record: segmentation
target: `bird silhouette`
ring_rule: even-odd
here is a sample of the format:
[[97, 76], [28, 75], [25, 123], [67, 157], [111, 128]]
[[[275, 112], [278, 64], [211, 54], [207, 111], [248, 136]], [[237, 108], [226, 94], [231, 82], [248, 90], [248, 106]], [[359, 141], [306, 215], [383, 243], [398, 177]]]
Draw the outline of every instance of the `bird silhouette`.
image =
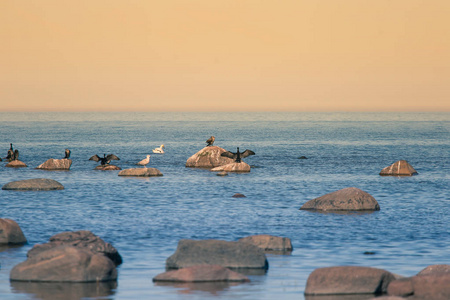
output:
[[248, 149], [241, 153], [239, 150], [239, 147], [237, 147], [237, 152], [235, 153], [228, 151], [223, 152], [221, 155], [221, 156], [230, 158], [235, 160], [236, 163], [240, 163], [242, 158], [243, 158], [247, 157], [251, 155], [255, 155], [255, 152], [251, 151], [253, 150], [248, 150]]
[[105, 153], [103, 158], [98, 156], [99, 155], [95, 155], [90, 158], [89, 159], [89, 160], [93, 160], [101, 163], [101, 165], [106, 165], [110, 163], [112, 159], [113, 160], [120, 160], [117, 156], [113, 154], [108, 154], [107, 157]]

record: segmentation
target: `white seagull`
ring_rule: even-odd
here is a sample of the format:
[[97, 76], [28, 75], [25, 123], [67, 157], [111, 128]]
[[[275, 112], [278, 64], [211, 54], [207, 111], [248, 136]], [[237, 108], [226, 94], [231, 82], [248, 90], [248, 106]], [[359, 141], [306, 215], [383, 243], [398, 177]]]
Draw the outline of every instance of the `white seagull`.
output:
[[165, 153], [164, 151], [165, 147], [163, 143], [159, 148], [157, 148], [153, 149], [153, 153], [161, 153], [161, 154]]
[[147, 155], [147, 157], [139, 162], [138, 161], [137, 165], [141, 165], [145, 167], [150, 161], [150, 155]]

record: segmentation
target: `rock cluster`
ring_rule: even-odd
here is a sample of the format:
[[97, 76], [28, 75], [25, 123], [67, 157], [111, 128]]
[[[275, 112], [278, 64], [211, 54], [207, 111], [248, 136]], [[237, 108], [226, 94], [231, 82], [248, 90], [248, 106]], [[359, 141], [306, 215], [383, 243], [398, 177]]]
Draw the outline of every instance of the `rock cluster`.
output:
[[121, 176], [127, 176], [146, 177], [159, 176], [163, 176], [163, 175], [158, 169], [154, 168], [130, 168], [132, 169], [127, 169], [120, 171], [118, 175]]
[[70, 159], [48, 159], [48, 160], [37, 167], [37, 169], [52, 170], [69, 170], [71, 166], [72, 162], [72, 160]]
[[199, 151], [195, 154], [188, 158], [186, 163], [186, 167], [203, 168], [214, 168], [220, 166], [229, 164], [234, 162], [234, 160], [230, 158], [226, 157], [222, 157], [221, 154], [227, 150], [217, 146], [207, 146]]
[[0, 219], [0, 245], [13, 244], [23, 244], [27, 243], [27, 241], [19, 225], [14, 220], [8, 219], [4, 218], [6, 219]]
[[56, 181], [51, 179], [38, 178], [36, 179], [32, 179], [16, 181], [5, 184], [2, 188], [4, 190], [15, 190], [34, 191], [38, 191], [59, 190], [63, 190], [64, 186], [60, 183]]
[[409, 176], [416, 175], [418, 174], [416, 170], [405, 160], [400, 160], [381, 170], [380, 174], [378, 175], [385, 176]]

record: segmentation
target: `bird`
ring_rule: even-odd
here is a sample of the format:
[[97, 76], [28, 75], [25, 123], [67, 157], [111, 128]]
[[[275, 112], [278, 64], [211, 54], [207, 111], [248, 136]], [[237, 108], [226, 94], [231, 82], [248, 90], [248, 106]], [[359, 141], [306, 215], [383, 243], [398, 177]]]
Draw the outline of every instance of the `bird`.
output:
[[241, 153], [239, 150], [239, 147], [237, 147], [237, 152], [235, 153], [228, 151], [223, 152], [221, 155], [222, 156], [230, 158], [235, 160], [236, 163], [240, 163], [242, 158], [243, 158], [247, 157], [251, 155], [255, 155], [255, 152], [251, 151], [253, 150], [248, 150], [248, 149]]
[[150, 155], [146, 155], [148, 156], [144, 159], [138, 162], [137, 165], [141, 165], [145, 167], [150, 161]]
[[7, 159], [9, 161], [15, 160], [14, 159], [14, 152], [12, 143], [10, 143], [10, 148], [7, 152], [7, 156], [4, 158]]
[[15, 150], [14, 151], [13, 159], [11, 160], [18, 160], [19, 158], [19, 150], [17, 149]]
[[69, 149], [65, 149], [65, 155], [64, 159], [69, 159], [71, 152]]
[[93, 160], [99, 162], [100, 160], [101, 165], [106, 165], [110, 163], [112, 159], [113, 160], [120, 160], [117, 156], [113, 154], [108, 154], [107, 157], [105, 153], [103, 158], [98, 156], [99, 155], [95, 155], [90, 158], [89, 159], [89, 160]]
[[212, 146], [215, 140], [215, 138], [216, 137], [212, 136], [206, 141], [207, 146]]
[[153, 153], [160, 153], [162, 154], [166, 152], [164, 152], [165, 146], [163, 143], [160, 147], [153, 149]]

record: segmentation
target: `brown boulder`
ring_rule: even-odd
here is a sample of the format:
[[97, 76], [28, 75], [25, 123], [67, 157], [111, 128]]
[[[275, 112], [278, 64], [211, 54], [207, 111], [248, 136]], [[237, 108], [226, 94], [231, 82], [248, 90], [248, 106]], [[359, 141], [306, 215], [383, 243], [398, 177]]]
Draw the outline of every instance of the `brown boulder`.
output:
[[153, 281], [180, 282], [209, 282], [213, 281], [215, 282], [219, 281], [234, 282], [246, 282], [250, 281], [247, 277], [243, 275], [226, 268], [219, 265], [198, 265], [194, 266], [175, 270], [168, 271], [164, 273], [160, 274], [153, 278]]
[[72, 162], [72, 160], [70, 159], [48, 159], [48, 160], [37, 167], [37, 169], [52, 170], [69, 170], [71, 166]]
[[199, 151], [195, 154], [188, 158], [186, 163], [186, 167], [203, 168], [214, 168], [220, 166], [229, 164], [234, 162], [234, 160], [230, 158], [226, 157], [222, 157], [221, 154], [227, 150], [217, 146], [207, 146]]
[[243, 162], [239, 163], [234, 162], [228, 164], [216, 167], [210, 170], [210, 171], [217, 172], [225, 171], [226, 172], [242, 172], [242, 173], [246, 172], [250, 172], [251, 168], [247, 163]]
[[90, 251], [76, 247], [70, 246], [61, 246], [55, 248], [49, 249], [29, 258], [25, 261], [15, 266], [10, 273], [10, 280], [15, 281], [32, 281], [55, 282], [95, 282], [117, 280], [117, 271], [113, 262], [108, 258], [100, 254], [95, 254]]
[[341, 266], [337, 267], [320, 268], [313, 271], [308, 277], [304, 295], [327, 295], [350, 294], [378, 294], [385, 293], [390, 282], [395, 279], [394, 275], [387, 271], [380, 269], [367, 267], [349, 266]]
[[409, 176], [416, 175], [418, 174], [416, 170], [405, 160], [400, 160], [381, 170], [381, 171], [379, 175], [384, 176]]
[[411, 279], [409, 278], [400, 278], [402, 279], [395, 280], [390, 283], [386, 292], [390, 295], [405, 297], [412, 295], [413, 295], [414, 291], [414, 290]]
[[4, 190], [24, 190], [31, 191], [29, 190], [38, 191], [59, 190], [63, 190], [64, 186], [58, 182], [54, 180], [50, 179], [36, 178], [38, 179], [32, 179], [16, 181], [5, 184], [2, 188]]
[[14, 220], [8, 219], [0, 219], [0, 245], [9, 244], [22, 244], [27, 243], [27, 241], [19, 225]]
[[302, 210], [332, 211], [375, 211], [380, 210], [379, 203], [375, 200], [376, 199], [366, 192], [354, 187], [350, 187], [339, 190], [314, 199], [307, 202], [299, 209]]
[[96, 170], [100, 170], [104, 171], [117, 170], [121, 170], [121, 168], [117, 166], [113, 165], [109, 165], [109, 164], [107, 165], [99, 165], [93, 169]]
[[23, 162], [19, 160], [14, 160], [5, 165], [5, 167], [17, 168], [26, 167], [28, 166]]
[[389, 295], [398, 296], [412, 296], [413, 299], [442, 300], [446, 300], [450, 299], [450, 273], [441, 272], [418, 275], [412, 277], [396, 280], [390, 283], [387, 291]]
[[442, 264], [438, 265], [431, 265], [427, 267], [422, 270], [417, 274], [418, 276], [425, 275], [437, 274], [446, 273], [450, 273], [450, 265], [445, 264]]
[[285, 237], [280, 237], [269, 235], [253, 235], [255, 236], [250, 236], [239, 239], [238, 242], [244, 242], [252, 244], [266, 251], [280, 251], [284, 252], [284, 251], [288, 252], [293, 250], [292, 244], [290, 239]]
[[89, 231], [77, 231], [73, 232], [65, 232], [57, 234], [49, 238], [49, 243], [41, 244], [36, 244], [33, 248], [28, 251], [27, 256], [30, 258], [50, 249], [64, 245], [68, 245], [87, 250], [96, 253], [101, 254], [107, 257], [113, 261], [116, 265], [120, 265], [122, 262], [122, 258], [116, 249], [111, 244], [104, 241], [99, 237]]
[[119, 172], [118, 176], [127, 176], [146, 177], [159, 176], [163, 176], [163, 175], [158, 169], [154, 168], [132, 168], [130, 169], [126, 169]]

